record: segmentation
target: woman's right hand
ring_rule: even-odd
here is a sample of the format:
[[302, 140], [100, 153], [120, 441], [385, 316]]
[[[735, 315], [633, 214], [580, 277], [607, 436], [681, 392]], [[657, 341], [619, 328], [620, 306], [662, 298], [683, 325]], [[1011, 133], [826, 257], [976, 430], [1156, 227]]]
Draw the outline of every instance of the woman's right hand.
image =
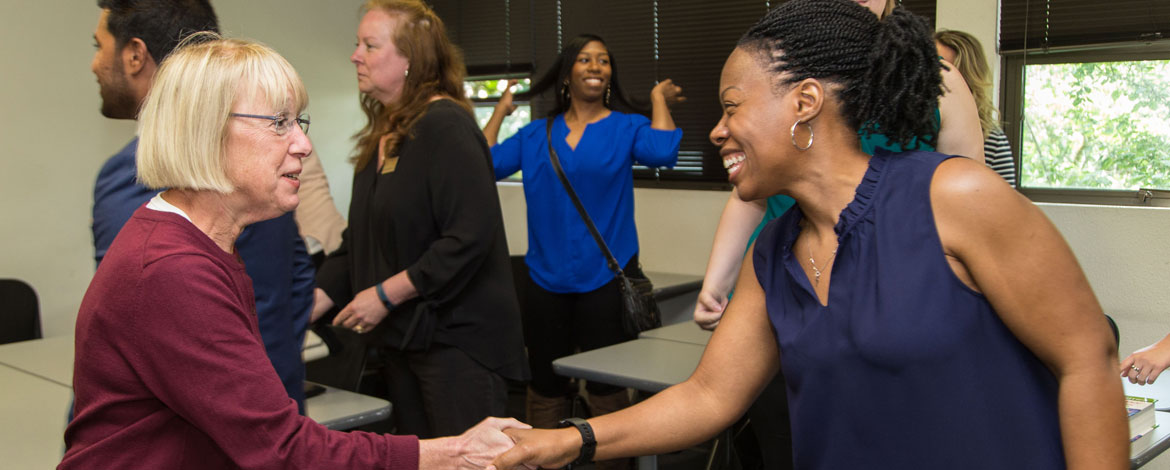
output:
[[494, 113], [501, 113], [505, 116], [510, 116], [517, 108], [513, 101], [512, 87], [517, 83], [517, 79], [509, 79], [505, 90], [495, 106]]
[[1139, 349], [1120, 362], [1120, 375], [1132, 383], [1140, 385], [1153, 384], [1163, 370], [1170, 366], [1170, 335], [1147, 347]]
[[700, 292], [697, 298], [695, 308], [693, 315], [694, 320], [702, 329], [710, 331], [716, 329], [728, 303], [727, 295], [703, 288]]

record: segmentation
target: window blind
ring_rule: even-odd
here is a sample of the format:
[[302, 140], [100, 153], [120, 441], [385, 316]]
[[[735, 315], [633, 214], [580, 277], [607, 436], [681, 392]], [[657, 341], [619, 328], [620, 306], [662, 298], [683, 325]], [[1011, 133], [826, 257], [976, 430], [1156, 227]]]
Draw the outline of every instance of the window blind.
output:
[[1118, 43], [1128, 43], [1163, 39], [1170, 31], [1166, 29], [1170, 22], [1170, 0], [1002, 0], [1000, 16], [1000, 49], [1002, 53]]

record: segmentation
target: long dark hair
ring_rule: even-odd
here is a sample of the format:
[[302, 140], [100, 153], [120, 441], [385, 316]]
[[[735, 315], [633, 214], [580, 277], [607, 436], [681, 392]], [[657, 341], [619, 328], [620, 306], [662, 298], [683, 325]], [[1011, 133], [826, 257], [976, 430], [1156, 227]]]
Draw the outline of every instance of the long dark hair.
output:
[[773, 9], [740, 39], [738, 46], [759, 53], [769, 61], [773, 74], [788, 74], [780, 85], [789, 85], [808, 78], [823, 79], [840, 85], [841, 114], [851, 128], [885, 135], [891, 142], [907, 146], [917, 138], [934, 146], [937, 142], [937, 122], [934, 117], [942, 91], [941, 64], [926, 20], [898, 6], [881, 21], [869, 10], [850, 0], [791, 0]]
[[553, 117], [564, 113], [569, 109], [570, 101], [561, 89], [564, 82], [568, 80], [577, 57], [581, 50], [589, 43], [595, 41], [600, 42], [608, 51], [611, 70], [611, 76], [609, 81], [610, 97], [606, 107], [613, 110], [645, 114], [650, 112], [649, 106], [642, 102], [631, 99], [622, 88], [618, 76], [618, 65], [613, 52], [601, 37], [593, 34], [582, 34], [570, 40], [557, 57], [557, 66], [551, 68], [533, 84], [529, 91], [516, 95], [516, 100], [528, 100], [550, 89], [555, 90], [556, 106], [549, 112], [548, 117]]

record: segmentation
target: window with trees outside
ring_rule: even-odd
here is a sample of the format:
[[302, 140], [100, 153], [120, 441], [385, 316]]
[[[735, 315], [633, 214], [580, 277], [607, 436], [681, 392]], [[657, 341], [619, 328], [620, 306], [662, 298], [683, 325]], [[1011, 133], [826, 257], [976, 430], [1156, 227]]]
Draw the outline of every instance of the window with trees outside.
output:
[[1020, 168], [1020, 185], [1029, 188], [1095, 189], [1108, 190], [1170, 190], [1170, 60], [1119, 61], [1027, 64], [1023, 66], [1023, 107], [1021, 119]]
[[1170, 46], [1158, 28], [1170, 19], [1170, 6], [1148, 0], [1118, 0], [1114, 3], [1083, 0], [1002, 0], [1000, 50], [1004, 57], [1001, 99], [1005, 129], [1016, 156], [1020, 191], [1035, 201], [1170, 206]]

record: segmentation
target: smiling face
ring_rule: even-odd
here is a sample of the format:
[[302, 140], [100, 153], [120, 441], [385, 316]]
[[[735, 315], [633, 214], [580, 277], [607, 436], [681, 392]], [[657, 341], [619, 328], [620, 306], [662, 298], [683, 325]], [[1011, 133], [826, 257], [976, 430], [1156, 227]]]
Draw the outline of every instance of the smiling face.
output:
[[722, 117], [710, 134], [710, 139], [718, 148], [730, 181], [744, 200], [752, 200], [770, 196], [778, 192], [774, 175], [784, 174], [783, 163], [795, 149], [788, 139], [788, 131], [795, 119], [794, 106], [789, 106], [791, 90], [776, 94], [772, 74], [762, 63], [758, 53], [736, 48], [725, 63], [720, 80], [720, 100], [723, 110]]
[[[298, 204], [299, 177], [302, 167], [302, 159], [307, 157], [312, 149], [312, 145], [305, 133], [295, 123], [281, 136], [271, 120], [241, 117], [234, 117], [228, 120], [225, 148], [225, 164], [227, 177], [236, 190], [227, 196], [238, 204], [232, 204], [241, 209], [243, 219], [259, 221], [277, 217], [296, 208]], [[298, 109], [269, 109], [268, 101], [259, 93], [243, 94], [232, 109], [233, 113], [260, 115], [274, 115], [297, 116]], [[288, 103], [296, 102], [289, 98]]]
[[400, 21], [400, 17], [379, 9], [373, 9], [365, 14], [358, 27], [356, 48], [350, 59], [356, 68], [359, 91], [368, 94], [383, 104], [388, 104], [397, 101], [402, 91], [410, 61], [399, 51], [393, 40]]
[[136, 117], [138, 104], [128, 80], [125, 75], [121, 59], [121, 51], [117, 50], [115, 37], [108, 30], [107, 22], [110, 10], [103, 9], [99, 17], [98, 23], [93, 35], [95, 51], [91, 66], [91, 70], [96, 77], [99, 85], [99, 92], [102, 100], [101, 109], [103, 116], [116, 119], [132, 119]]
[[612, 75], [612, 68], [610, 62], [609, 52], [600, 41], [590, 41], [578, 53], [570, 73], [570, 93], [573, 100], [594, 101], [602, 100]]

